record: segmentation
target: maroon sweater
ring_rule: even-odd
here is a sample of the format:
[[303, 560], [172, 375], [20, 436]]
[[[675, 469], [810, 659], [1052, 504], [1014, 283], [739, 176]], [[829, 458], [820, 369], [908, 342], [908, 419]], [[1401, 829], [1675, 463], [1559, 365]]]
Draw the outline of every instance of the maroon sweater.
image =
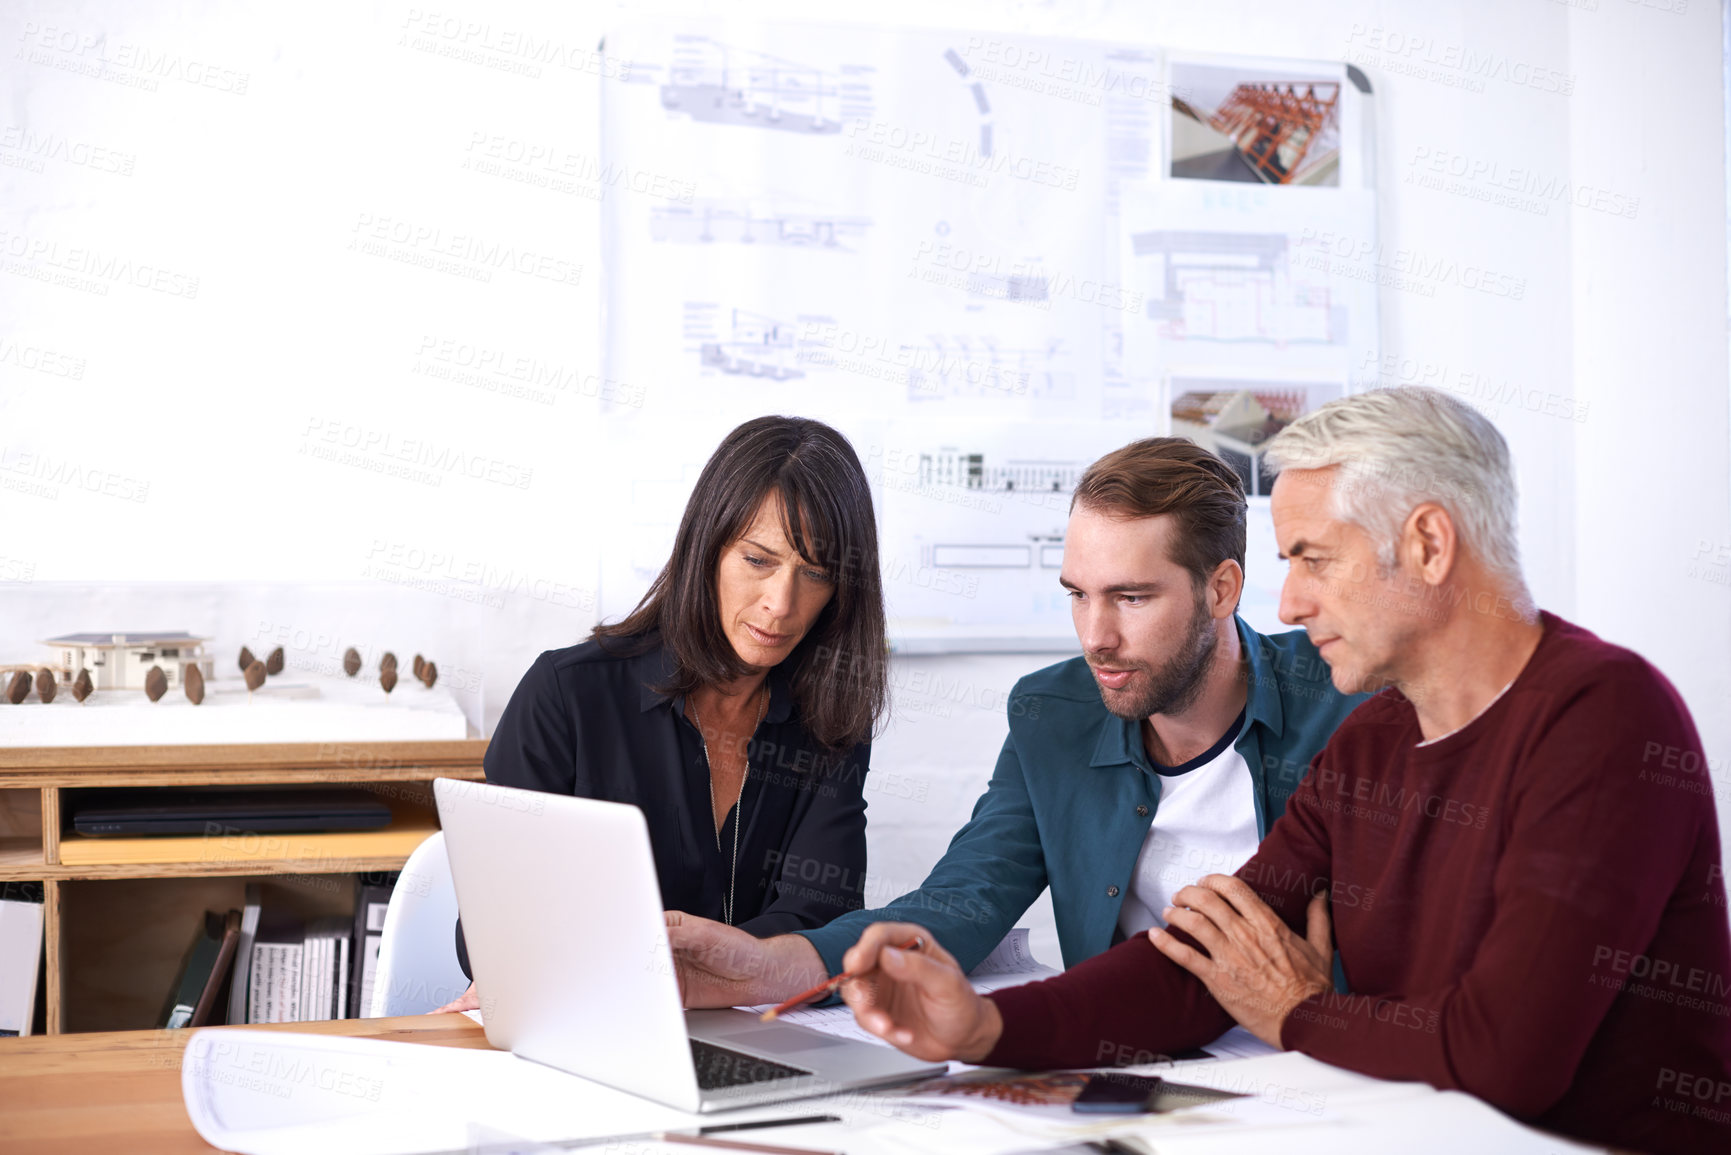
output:
[[[1283, 1046], [1361, 1073], [1467, 1091], [1521, 1119], [1581, 1139], [1648, 1151], [1731, 1152], [1731, 949], [1718, 833], [1706, 760], [1688, 712], [1670, 683], [1643, 659], [1547, 612], [1538, 649], [1508, 691], [1464, 729], [1426, 748], [1410, 701], [1390, 690], [1363, 704], [1336, 731], [1254, 857], [1238, 873], [1302, 936], [1308, 896], [1328, 885], [1335, 938], [1351, 993], [1319, 995], [1294, 1010], [1282, 1029]], [[1038, 1068], [1126, 1063], [1207, 1043], [1234, 1024], [1203, 986], [1139, 935], [1057, 977], [995, 994], [1005, 1028], [988, 1064]]]

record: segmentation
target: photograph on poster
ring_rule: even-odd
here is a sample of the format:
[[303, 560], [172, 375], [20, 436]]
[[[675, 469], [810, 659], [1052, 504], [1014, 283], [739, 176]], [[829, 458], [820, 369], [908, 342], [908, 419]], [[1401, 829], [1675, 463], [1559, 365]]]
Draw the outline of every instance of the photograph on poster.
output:
[[1269, 496], [1275, 478], [1263, 459], [1268, 442], [1290, 423], [1324, 403], [1343, 395], [1339, 385], [1300, 383], [1260, 379], [1195, 378], [1174, 376], [1169, 383], [1171, 435], [1189, 438], [1226, 461], [1241, 476], [1247, 496]]
[[1338, 76], [1304, 75], [1287, 70], [1269, 72], [1177, 63], [1172, 70], [1170, 177], [1323, 187], [1339, 187], [1341, 83]]

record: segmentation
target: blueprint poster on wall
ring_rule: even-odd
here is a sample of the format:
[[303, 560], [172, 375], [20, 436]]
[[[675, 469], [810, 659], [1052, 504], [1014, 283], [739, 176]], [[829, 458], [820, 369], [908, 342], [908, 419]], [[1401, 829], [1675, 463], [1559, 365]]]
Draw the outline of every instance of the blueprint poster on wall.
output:
[[[1303, 325], [1376, 327], [1353, 295], [1335, 291], [1319, 323], [1311, 303], [1327, 269], [1267, 285], [1277, 336], [1264, 351], [1242, 336], [1244, 288], [1217, 267], [1209, 284], [1187, 272], [1167, 282], [1200, 252], [1160, 233], [1282, 234], [1305, 227], [1287, 195], [1334, 199], [1314, 209], [1338, 224], [1344, 194], [1362, 193], [1362, 160], [1347, 143], [1359, 122], [1341, 67], [1306, 66], [1336, 79], [1326, 124], [1260, 141], [1246, 125], [1266, 98], [1198, 65], [1170, 65], [1162, 49], [958, 32], [895, 32], [827, 25], [645, 20], [613, 30], [604, 45], [617, 79], [604, 86], [602, 144], [606, 164], [644, 178], [638, 196], [611, 191], [603, 202], [605, 376], [654, 384], [655, 404], [611, 411], [608, 443], [624, 477], [656, 472], [616, 505], [617, 531], [633, 547], [602, 574], [601, 613], [614, 618], [634, 605], [666, 550], [691, 483], [717, 437], [739, 421], [773, 411], [821, 418], [850, 435], [875, 485], [893, 642], [904, 651], [1075, 647], [1058, 576], [1070, 490], [1088, 461], [1136, 437], [1173, 431], [1173, 381], [1311, 403], [1345, 384], [1344, 366], [1308, 347]], [[1247, 210], [1218, 221], [1176, 186], [1258, 195], [1273, 224]], [[692, 445], [664, 440], [670, 412], [705, 431]], [[1253, 250], [1236, 251], [1244, 277], [1273, 266]], [[1191, 123], [1175, 161], [1173, 116]], [[1250, 159], [1223, 176], [1221, 150]]]

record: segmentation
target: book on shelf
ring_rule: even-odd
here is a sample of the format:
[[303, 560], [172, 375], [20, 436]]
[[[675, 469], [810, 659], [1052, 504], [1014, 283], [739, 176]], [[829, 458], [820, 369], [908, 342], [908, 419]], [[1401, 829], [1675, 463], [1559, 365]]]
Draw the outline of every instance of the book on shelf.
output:
[[348, 916], [335, 916], [316, 920], [308, 926], [303, 967], [303, 1019], [324, 1020], [347, 1017], [348, 953], [347, 945], [351, 930]]
[[40, 882], [7, 882], [0, 885], [0, 1037], [32, 1034], [40, 964], [44, 943], [44, 896]]
[[170, 1028], [203, 1026], [208, 1023], [234, 954], [240, 930], [241, 911], [231, 910], [225, 914], [209, 911], [204, 912], [198, 929], [183, 961], [166, 1006], [157, 1020], [160, 1027]]
[[302, 970], [306, 952], [306, 928], [298, 918], [283, 910], [262, 909], [253, 944], [248, 989], [247, 1022], [256, 1024], [305, 1021], [302, 1009], [303, 981]]
[[262, 905], [262, 886], [257, 883], [247, 883], [241, 921], [236, 948], [226, 1021], [230, 1024], [244, 1024], [249, 1022], [249, 981], [253, 957], [253, 948], [258, 928]]
[[351, 977], [351, 918], [346, 915], [318, 918], [305, 923], [291, 914], [271, 907], [266, 894], [252, 948], [251, 964], [247, 982], [247, 1022], [259, 1023], [316, 1021], [347, 1017], [349, 1011], [348, 991]]

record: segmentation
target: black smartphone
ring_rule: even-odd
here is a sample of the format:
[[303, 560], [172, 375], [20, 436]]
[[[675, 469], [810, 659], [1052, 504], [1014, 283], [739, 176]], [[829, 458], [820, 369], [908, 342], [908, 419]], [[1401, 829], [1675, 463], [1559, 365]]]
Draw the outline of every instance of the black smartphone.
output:
[[1151, 1110], [1152, 1101], [1162, 1082], [1162, 1078], [1107, 1072], [1090, 1074], [1089, 1080], [1072, 1104], [1072, 1111], [1087, 1113], [1139, 1113]]

